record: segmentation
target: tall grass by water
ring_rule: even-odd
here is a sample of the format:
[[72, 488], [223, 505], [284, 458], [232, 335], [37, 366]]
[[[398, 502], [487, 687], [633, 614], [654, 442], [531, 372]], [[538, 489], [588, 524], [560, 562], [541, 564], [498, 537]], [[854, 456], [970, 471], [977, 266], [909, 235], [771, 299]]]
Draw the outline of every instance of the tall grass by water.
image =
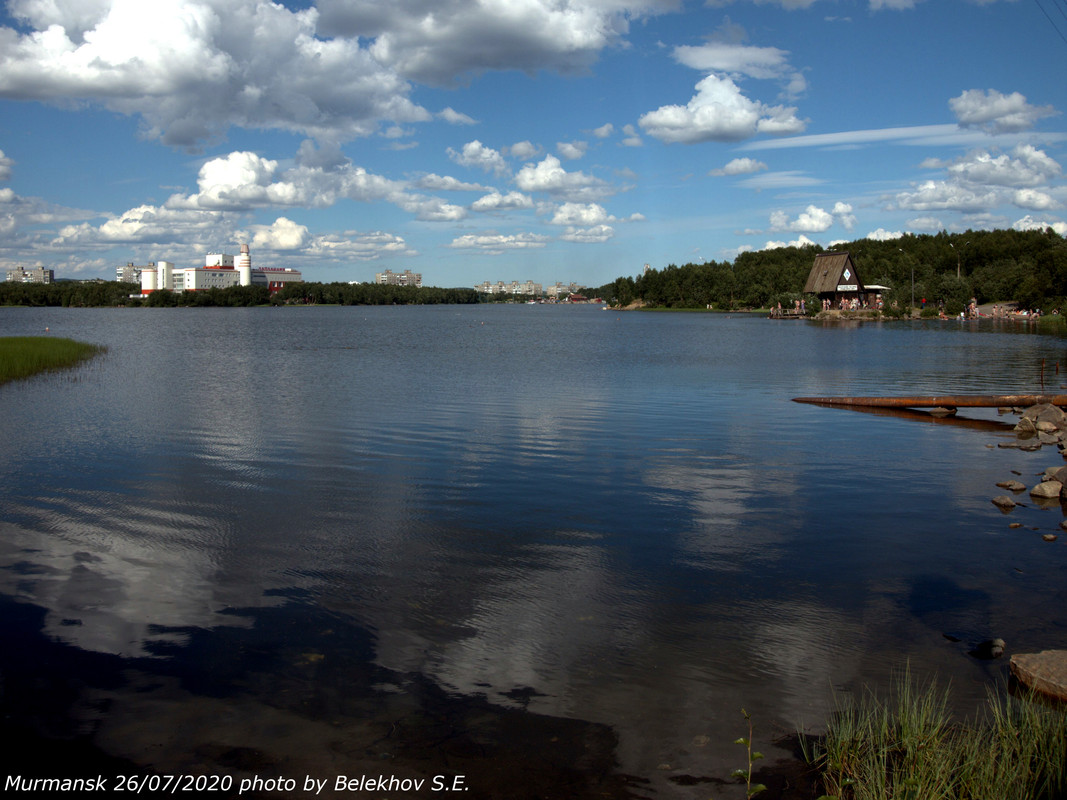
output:
[[905, 674], [888, 700], [870, 694], [861, 700], [841, 703], [824, 736], [806, 750], [805, 757], [819, 770], [826, 797], [854, 800], [1057, 800], [1067, 793], [1067, 713], [1062, 706], [1052, 706], [1031, 695], [1010, 696], [990, 690], [986, 714], [966, 723], [955, 722], [948, 711], [948, 691], [933, 684], [918, 685]]
[[72, 367], [103, 352], [107, 348], [97, 345], [79, 342], [69, 339], [43, 336], [45, 337], [0, 337], [0, 384], [14, 380], [27, 378], [42, 372], [59, 370]]

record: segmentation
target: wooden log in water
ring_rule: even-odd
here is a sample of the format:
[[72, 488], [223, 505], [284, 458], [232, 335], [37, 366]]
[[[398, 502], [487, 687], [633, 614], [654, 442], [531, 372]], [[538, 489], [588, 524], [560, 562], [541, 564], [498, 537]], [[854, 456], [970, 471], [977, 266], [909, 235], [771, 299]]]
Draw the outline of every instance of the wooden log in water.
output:
[[1018, 407], [1026, 407], [1039, 404], [1050, 404], [1058, 406], [1067, 406], [1067, 395], [1047, 395], [1023, 394], [1021, 395], [953, 395], [886, 397], [805, 397], [793, 398], [794, 402], [831, 406], [852, 407], [908, 408]]

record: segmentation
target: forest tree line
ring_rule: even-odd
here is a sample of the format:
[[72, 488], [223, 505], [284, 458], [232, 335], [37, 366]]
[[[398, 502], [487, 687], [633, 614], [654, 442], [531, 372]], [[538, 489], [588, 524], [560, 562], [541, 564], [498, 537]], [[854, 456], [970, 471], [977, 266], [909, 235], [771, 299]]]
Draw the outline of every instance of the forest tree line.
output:
[[862, 239], [836, 245], [829, 250], [818, 245], [743, 252], [732, 262], [705, 262], [649, 270], [635, 278], [623, 277], [590, 291], [621, 307], [638, 302], [650, 307], [670, 308], [761, 309], [780, 303], [787, 308], [800, 298], [817, 253], [849, 251], [863, 284], [891, 287], [883, 296], [886, 307], [906, 310], [926, 299], [928, 305], [942, 304], [948, 313], [957, 314], [973, 297], [980, 303], [1014, 300], [1023, 308], [1040, 308], [1046, 312], [1067, 304], [1067, 242], [1053, 231], [977, 230], [959, 234], [911, 235], [885, 241]]
[[266, 286], [239, 286], [183, 292], [158, 290], [142, 298], [138, 284], [109, 281], [75, 282], [64, 281], [50, 284], [11, 282], [0, 283], [0, 305], [13, 306], [104, 307], [137, 306], [160, 307], [238, 307], [293, 304], [372, 305], [406, 305], [479, 303], [479, 293], [471, 287], [458, 289], [362, 284], [305, 282], [288, 284], [272, 294]]

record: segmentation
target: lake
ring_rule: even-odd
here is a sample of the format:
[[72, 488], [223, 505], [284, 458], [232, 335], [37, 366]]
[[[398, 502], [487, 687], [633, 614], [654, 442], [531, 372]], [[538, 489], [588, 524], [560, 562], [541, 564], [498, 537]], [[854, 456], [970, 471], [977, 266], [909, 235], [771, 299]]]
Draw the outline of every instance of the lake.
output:
[[[1036, 483], [1035, 474], [1065, 461], [1053, 446], [1034, 453], [996, 446], [1014, 441], [1014, 417], [964, 409], [971, 422], [833, 409], [789, 402], [796, 396], [1039, 392], [1067, 384], [1065, 340], [986, 320], [827, 324], [740, 315], [614, 312], [591, 306], [475, 306], [222, 309], [0, 309], [0, 335], [58, 335], [108, 346], [107, 354], [73, 371], [0, 387], [0, 591], [2, 708], [12, 726], [44, 738], [35, 748], [77, 740], [146, 773], [212, 775], [283, 782], [253, 786], [267, 796], [309, 797], [307, 779], [328, 781], [320, 796], [423, 796], [463, 788], [467, 797], [569, 796], [740, 797], [728, 774], [744, 765], [745, 708], [768, 764], [791, 757], [782, 736], [822, 727], [838, 696], [887, 687], [905, 664], [918, 677], [951, 681], [954, 702], [969, 715], [1006, 676], [1009, 654], [1067, 646], [1067, 535], [1049, 543], [1065, 512], [1028, 502], [1005, 516], [990, 502], [1004, 479]], [[971, 657], [968, 647], [992, 636], [1007, 640], [1007, 655], [992, 662]], [[370, 775], [398, 781], [389, 787], [335, 783]]]

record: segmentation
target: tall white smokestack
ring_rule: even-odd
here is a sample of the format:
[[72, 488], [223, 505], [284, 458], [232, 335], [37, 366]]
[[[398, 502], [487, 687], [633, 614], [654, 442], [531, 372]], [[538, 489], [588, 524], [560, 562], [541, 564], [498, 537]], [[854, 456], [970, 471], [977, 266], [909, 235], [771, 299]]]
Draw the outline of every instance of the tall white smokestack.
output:
[[239, 281], [241, 286], [250, 286], [252, 282], [251, 275], [251, 261], [248, 244], [241, 244], [241, 251], [235, 262], [239, 275]]
[[147, 294], [157, 290], [158, 282], [158, 275], [155, 263], [150, 263], [147, 267], [142, 269], [141, 274], [141, 284], [142, 294]]

